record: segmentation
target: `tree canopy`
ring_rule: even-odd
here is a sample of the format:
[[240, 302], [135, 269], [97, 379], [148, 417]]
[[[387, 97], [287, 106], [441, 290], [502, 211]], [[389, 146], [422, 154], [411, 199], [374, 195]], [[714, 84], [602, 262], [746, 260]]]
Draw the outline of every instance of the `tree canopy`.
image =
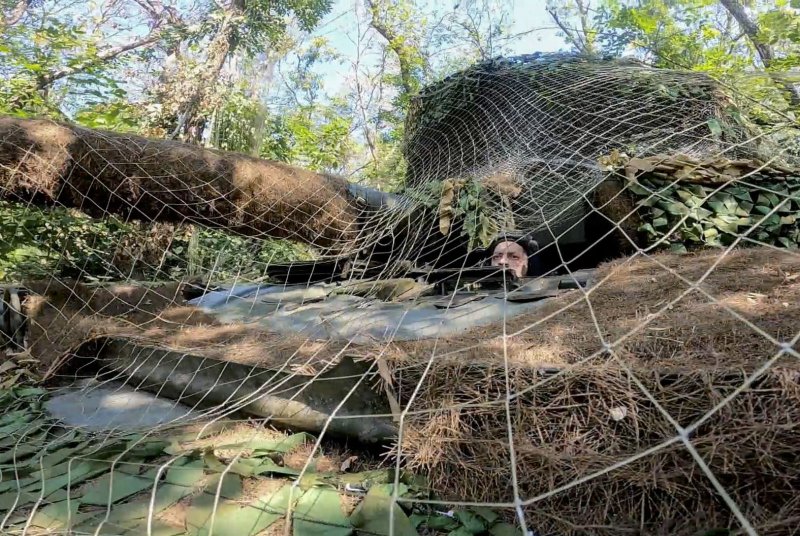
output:
[[783, 124], [781, 144], [789, 151], [800, 152], [795, 126], [800, 99], [795, 79], [800, 62], [800, 5], [792, 0], [549, 0], [535, 8], [525, 8], [509, 0], [463, 0], [444, 3], [425, 0], [263, 0], [0, 0], [0, 114], [24, 118], [45, 117], [88, 127], [168, 139], [294, 164], [314, 171], [335, 174], [385, 190], [402, 189], [406, 175], [403, 147], [406, 117], [412, 97], [423, 88], [479, 61], [503, 55], [535, 52], [538, 47], [611, 57], [631, 56], [653, 66], [702, 71], [737, 90], [744, 102], [759, 103], [752, 120]]

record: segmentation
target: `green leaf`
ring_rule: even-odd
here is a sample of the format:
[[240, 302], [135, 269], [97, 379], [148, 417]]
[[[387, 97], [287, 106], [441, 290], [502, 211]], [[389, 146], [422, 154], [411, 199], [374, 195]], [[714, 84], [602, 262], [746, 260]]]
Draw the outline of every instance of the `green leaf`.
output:
[[765, 229], [770, 232], [775, 231], [781, 228], [780, 217], [778, 214], [772, 214], [766, 218], [762, 224]]
[[312, 488], [304, 493], [299, 499], [295, 508], [295, 513], [292, 519], [293, 531], [293, 536], [349, 536], [353, 531], [348, 518], [343, 512], [338, 491], [322, 488]]
[[293, 476], [299, 476], [301, 471], [288, 467], [279, 465], [269, 458], [263, 458], [258, 465], [254, 467], [252, 473], [253, 475], [274, 474]]
[[687, 253], [687, 250], [684, 244], [680, 243], [670, 244], [670, 251], [674, 253]]
[[652, 226], [657, 229], [668, 227], [669, 223], [667, 219], [668, 218], [662, 217], [661, 218], [657, 218], [652, 221]]
[[643, 207], [652, 207], [657, 204], [659, 200], [657, 197], [653, 196], [651, 197], [645, 198], [637, 201], [637, 205]]
[[723, 130], [718, 120], [714, 118], [707, 119], [707, 124], [710, 130], [712, 135], [716, 138], [720, 139], [723, 133]]
[[640, 232], [644, 232], [649, 234], [650, 235], [656, 235], [658, 234], [650, 223], [645, 223], [641, 225], [636, 229]]
[[[191, 505], [187, 514], [187, 523], [188, 533], [205, 536], [212, 533], [221, 536], [243, 536], [254, 535], [264, 530], [277, 520], [284, 516], [287, 509], [292, 486], [288, 485], [281, 488], [265, 501], [260, 501], [256, 506], [242, 506], [236, 502], [221, 500], [217, 501], [213, 495], [204, 494], [194, 500]], [[300, 492], [296, 488], [293, 495], [297, 496]]]
[[682, 229], [682, 236], [687, 239], [691, 241], [697, 242], [701, 241], [701, 238], [703, 234], [703, 227], [699, 224], [695, 224], [690, 227], [686, 227]]
[[[178, 502], [182, 499], [192, 494], [196, 488], [165, 483], [159, 483], [156, 489], [156, 495], [153, 504], [153, 512], [158, 513]], [[111, 511], [110, 521], [122, 521], [136, 519], [145, 519], [150, 515], [151, 493], [148, 493], [137, 501], [130, 502], [116, 505]], [[152, 492], [152, 488], [148, 491]]]
[[702, 207], [692, 208], [689, 214], [689, 218], [691, 218], [700, 221], [704, 220], [711, 216], [712, 212]]
[[718, 200], [709, 200], [707, 204], [713, 211], [716, 215], [725, 215], [729, 214], [729, 210], [725, 204]]
[[478, 534], [484, 531], [487, 527], [486, 521], [474, 513], [469, 511], [455, 511], [454, 514], [456, 518], [462, 525], [462, 526], [472, 534]]
[[[39, 491], [28, 491], [24, 490], [20, 492], [15, 490], [10, 492], [0, 495], [0, 511], [6, 511], [11, 509], [12, 507], [18, 509], [27, 505], [31, 505], [40, 500], [41, 496]], [[46, 499], [50, 502], [58, 502], [67, 499], [67, 492], [63, 488], [47, 492]]]
[[773, 210], [769, 207], [764, 205], [758, 205], [754, 207], [754, 210], [758, 213], [765, 215], [769, 214]]
[[689, 213], [689, 209], [686, 205], [682, 203], [677, 201], [671, 202], [661, 202], [659, 205], [669, 214], [681, 216], [685, 215]]
[[209, 476], [207, 481], [204, 493], [214, 495], [216, 495], [220, 480], [222, 478], [222, 485], [220, 489], [220, 496], [229, 499], [238, 499], [242, 493], [242, 480], [240, 476], [230, 473], [225, 473], [224, 476], [220, 473]]
[[[210, 448], [203, 455], [203, 460], [206, 466], [211, 470], [219, 472], [224, 472], [241, 475], [247, 477], [257, 475], [264, 464], [265, 460], [257, 465], [240, 460], [229, 463], [224, 463], [215, 455]], [[269, 472], [268, 467], [264, 467], [260, 472], [264, 473]], [[284, 469], [272, 462], [272, 463], [277, 470]], [[292, 469], [292, 474], [300, 474]]]
[[476, 532], [469, 529], [463, 526], [461, 526], [447, 533], [450, 536], [471, 536], [476, 534], [480, 534], [480, 532]]
[[692, 208], [696, 208], [702, 206], [703, 202], [703, 198], [695, 195], [694, 193], [684, 189], [677, 189], [676, 192], [679, 197], [688, 207]]
[[[368, 492], [365, 498], [356, 508], [350, 517], [352, 526], [365, 532], [381, 536], [389, 536], [392, 527], [392, 534], [396, 536], [417, 536], [417, 533], [408, 517], [397, 503], [392, 503], [390, 493], [387, 493], [385, 486], [373, 486]], [[394, 525], [390, 527], [390, 511], [393, 515]]]
[[657, 207], [653, 207], [651, 210], [651, 214], [652, 218], [658, 218], [663, 216], [667, 213], [662, 209]]
[[137, 456], [144, 458], [160, 455], [164, 453], [164, 449], [170, 446], [169, 442], [161, 440], [149, 440], [147, 441], [131, 440], [126, 447]]
[[747, 189], [748, 188], [734, 186], [725, 189], [725, 191], [729, 193], [741, 201], [752, 204], [751, 190]]
[[775, 207], [781, 202], [777, 195], [771, 192], [763, 192], [758, 195], [756, 203], [759, 205], [769, 206], [771, 208]]
[[76, 516], [80, 503], [78, 500], [65, 501], [67, 500], [46, 505], [38, 509], [36, 513], [30, 521], [31, 525], [39, 528], [52, 530], [66, 529], [71, 525], [76, 524]]
[[707, 196], [708, 192], [704, 186], [697, 184], [686, 184], [681, 187], [690, 192], [695, 196], [701, 199], [703, 199]]
[[428, 528], [435, 530], [447, 531], [454, 530], [459, 526], [459, 522], [455, 519], [444, 515], [431, 515], [426, 517], [425, 524]]
[[522, 536], [522, 531], [518, 529], [512, 525], [507, 523], [501, 523], [494, 525], [489, 529], [489, 533], [493, 536]]
[[204, 463], [198, 459], [187, 464], [180, 466], [172, 466], [166, 471], [165, 481], [169, 483], [181, 486], [192, 486], [201, 481], [204, 475]]
[[[107, 463], [80, 461], [73, 461], [68, 472], [54, 478], [44, 479], [44, 486], [43, 495], [46, 499], [51, 494], [66, 487], [74, 490], [79, 485], [88, 479], [103, 473], [107, 472], [109, 468]], [[38, 481], [25, 489], [29, 491], [38, 493], [42, 491], [42, 482]]]
[[13, 465], [17, 465], [22, 461], [34, 454], [39, 454], [42, 450], [43, 446], [36, 443], [32, 444], [26, 443], [24, 444], [19, 444], [4, 453], [0, 453], [0, 464], [5, 464], [9, 462], [13, 462]]
[[639, 196], [644, 196], [644, 197], [652, 195], [653, 192], [643, 187], [640, 183], [632, 181], [628, 183], [628, 189], [633, 193]]
[[725, 219], [721, 217], [715, 217], [710, 219], [718, 229], [726, 233], [731, 234], [738, 234], [738, 226], [734, 221], [730, 221]]
[[111, 473], [105, 475], [92, 484], [82, 496], [81, 502], [85, 504], [100, 506], [111, 504], [136, 494], [148, 488], [152, 488], [155, 481], [128, 474], [115, 471], [112, 475]]
[[254, 451], [252, 456], [258, 456], [267, 453], [287, 453], [309, 441], [313, 441], [313, 437], [305, 433], [299, 433], [280, 439], [254, 439], [238, 443], [229, 444], [213, 447], [218, 450], [232, 450], [237, 449]]

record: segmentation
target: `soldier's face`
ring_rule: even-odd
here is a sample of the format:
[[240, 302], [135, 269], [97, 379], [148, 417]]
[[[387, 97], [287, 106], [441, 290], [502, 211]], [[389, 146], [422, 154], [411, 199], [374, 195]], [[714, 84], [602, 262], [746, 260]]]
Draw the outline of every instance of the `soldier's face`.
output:
[[498, 243], [493, 253], [491, 262], [492, 266], [500, 266], [505, 267], [511, 270], [519, 277], [525, 277], [528, 267], [528, 258], [526, 252], [519, 244], [509, 241]]

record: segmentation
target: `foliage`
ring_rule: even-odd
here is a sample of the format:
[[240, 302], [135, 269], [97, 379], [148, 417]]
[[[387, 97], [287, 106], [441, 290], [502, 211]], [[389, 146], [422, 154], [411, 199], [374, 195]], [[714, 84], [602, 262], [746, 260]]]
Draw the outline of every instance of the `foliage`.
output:
[[785, 71], [800, 66], [800, 15], [795, 5], [790, 8], [785, 1], [777, 1], [775, 9], [760, 13], [757, 22], [759, 26], [761, 39], [769, 45], [777, 48], [780, 52], [779, 57], [774, 60], [771, 68], [780, 71]]
[[224, 98], [219, 107], [215, 112], [212, 139], [212, 145], [217, 148], [228, 151], [247, 153], [251, 151], [254, 142], [255, 130], [255, 119], [261, 111], [260, 103], [253, 98], [247, 96], [242, 87], [230, 87], [226, 92]]
[[4, 237], [0, 244], [0, 280], [43, 277], [55, 274], [74, 276], [84, 270], [90, 273], [104, 275], [110, 271], [108, 252], [113, 252], [120, 237], [127, 231], [126, 226], [117, 220], [95, 220], [78, 212], [64, 209], [55, 209], [46, 212], [36, 208], [4, 202], [0, 204], [0, 235]]
[[195, 39], [213, 35], [219, 31], [230, 7], [224, 4], [242, 4], [243, 9], [231, 38], [233, 43], [247, 55], [257, 55], [267, 44], [276, 42], [284, 35], [288, 28], [287, 22], [293, 19], [297, 21], [302, 29], [307, 31], [313, 28], [331, 8], [331, 0], [255, 0], [244, 2], [207, 2], [210, 8], [198, 30], [195, 34]]
[[74, 117], [75, 121], [85, 127], [118, 132], [140, 133], [145, 120], [138, 106], [123, 99], [108, 101], [89, 105], [77, 111]]
[[427, 515], [417, 514], [411, 516], [411, 520], [417, 529], [425, 528], [430, 531], [445, 532], [452, 536], [484, 535], [488, 534], [492, 536], [521, 536], [522, 532], [517, 528], [506, 522], [493, 510], [483, 507], [477, 507], [470, 509], [461, 509], [446, 513], [436, 512]]
[[630, 47], [638, 51], [643, 58], [658, 67], [695, 69], [719, 75], [732, 71], [740, 71], [753, 63], [745, 40], [735, 38], [730, 21], [726, 21], [727, 26], [718, 27], [716, 23], [720, 8], [718, 2], [711, 0], [646, 0], [634, 3], [623, 0], [604, 0], [597, 15], [596, 24], [600, 29], [600, 39], [607, 54], [618, 55]]
[[[706, 72], [736, 88], [744, 97], [785, 111], [787, 107], [786, 93], [775, 86], [775, 80], [769, 77], [741, 77], [743, 73], [764, 69], [763, 60], [731, 14], [717, 0], [643, 0], [634, 2], [625, 0], [601, 0], [595, 19], [604, 51], [615, 56], [628, 50], [657, 67], [688, 69]], [[774, 49], [775, 57], [766, 70], [773, 72], [786, 71], [800, 66], [800, 14], [787, 6], [785, 2], [777, 2], [772, 6], [753, 6], [759, 31], [757, 38]]]
[[261, 148], [261, 157], [291, 163], [316, 171], [339, 171], [347, 161], [352, 149], [352, 141], [349, 136], [351, 121], [348, 115], [340, 112], [344, 106], [340, 101], [328, 106], [301, 106], [282, 115], [270, 118], [268, 122], [269, 127]]
[[695, 249], [701, 246], [717, 247], [728, 246], [741, 235], [747, 235], [743, 245], [747, 245], [749, 239], [764, 244], [795, 249], [800, 245], [800, 177], [784, 181], [751, 179], [723, 186], [719, 188], [706, 185], [677, 183], [651, 177], [643, 177], [628, 187], [638, 199], [639, 213], [644, 222], [639, 229], [645, 236], [649, 244], [681, 251]]
[[193, 230], [190, 226], [150, 225], [127, 223], [112, 217], [100, 220], [91, 218], [78, 211], [55, 208], [49, 211], [2, 201], [0, 210], [0, 281], [14, 281], [54, 276], [79, 278], [112, 279], [138, 278], [151, 280], [177, 279], [189, 275], [212, 274], [217, 281], [236, 277], [255, 278], [262, 277], [266, 266], [270, 263], [311, 258], [308, 250], [289, 241], [261, 240], [233, 235], [220, 230], [203, 229]]
[[493, 240], [504, 224], [506, 219], [496, 207], [500, 206], [491, 197], [492, 193], [478, 181], [469, 179], [449, 179], [444, 181], [431, 181], [403, 192], [404, 195], [413, 200], [425, 209], [438, 211], [439, 227], [443, 234], [448, 234], [454, 229], [460, 229], [461, 236], [468, 237], [469, 248], [485, 247]]

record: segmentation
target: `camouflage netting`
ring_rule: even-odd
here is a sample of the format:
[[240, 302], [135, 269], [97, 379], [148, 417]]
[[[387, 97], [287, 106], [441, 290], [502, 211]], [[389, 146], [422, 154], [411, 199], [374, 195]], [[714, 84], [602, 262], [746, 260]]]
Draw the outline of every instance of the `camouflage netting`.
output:
[[698, 157], [717, 154], [730, 158], [752, 157], [762, 151], [761, 143], [722, 87], [706, 75], [651, 68], [633, 60], [592, 60], [570, 55], [536, 54], [487, 61], [473, 66], [423, 90], [413, 102], [407, 117], [405, 155], [408, 163], [408, 186], [456, 178], [476, 178], [483, 186], [500, 194], [505, 206], [513, 209], [514, 226], [530, 231], [576, 210], [586, 194], [606, 177], [597, 160], [615, 150], [634, 156], [681, 153]]
[[[326, 535], [507, 534], [576, 535], [677, 534], [789, 534], [800, 518], [800, 388], [800, 231], [800, 173], [786, 165], [714, 81], [703, 75], [650, 69], [638, 63], [555, 56], [530, 56], [482, 63], [425, 90], [412, 106], [407, 129], [408, 186], [405, 200], [355, 187], [343, 179], [228, 153], [26, 119], [0, 119], [0, 230], [0, 272], [9, 264], [0, 305], [0, 345], [0, 534]], [[561, 226], [573, 209], [591, 229], [601, 217], [630, 254], [576, 274], [571, 259], [586, 255], [595, 237], [544, 244], [533, 261], [550, 254], [548, 267], [521, 281], [482, 285], [485, 274], [454, 254], [465, 233], [482, 244], [495, 231]], [[295, 239], [320, 249], [319, 261], [299, 265], [296, 288], [279, 279], [270, 252], [250, 247], [268, 237]], [[201, 256], [200, 232], [185, 242], [167, 227], [148, 256], [140, 234], [124, 233], [128, 219], [220, 228]], [[233, 308], [198, 307], [193, 297], [220, 286], [238, 295]], [[67, 208], [121, 221], [104, 236], [85, 215], [74, 219]], [[326, 253], [359, 251], [335, 279]], [[210, 285], [155, 279], [164, 266]], [[483, 323], [469, 311], [503, 303], [502, 315]], [[428, 306], [430, 323], [457, 325], [459, 331], [434, 331], [416, 314]], [[318, 332], [281, 322], [308, 314]], [[426, 271], [442, 257], [455, 269]], [[53, 269], [67, 263], [75, 280]], [[132, 243], [143, 251], [119, 259]], [[40, 252], [52, 232], [64, 235]], [[523, 302], [513, 315], [507, 303]]]
[[666, 248], [681, 252], [705, 246], [712, 247], [761, 244], [796, 249], [800, 244], [800, 169], [754, 159], [731, 160], [721, 157], [700, 159], [682, 155], [655, 155], [643, 158], [632, 158], [616, 153], [600, 160], [602, 166], [610, 172], [609, 177], [593, 194], [594, 205], [616, 225], [616, 233], [622, 243], [629, 242], [623, 249], [632, 251], [636, 245], [641, 248]]

